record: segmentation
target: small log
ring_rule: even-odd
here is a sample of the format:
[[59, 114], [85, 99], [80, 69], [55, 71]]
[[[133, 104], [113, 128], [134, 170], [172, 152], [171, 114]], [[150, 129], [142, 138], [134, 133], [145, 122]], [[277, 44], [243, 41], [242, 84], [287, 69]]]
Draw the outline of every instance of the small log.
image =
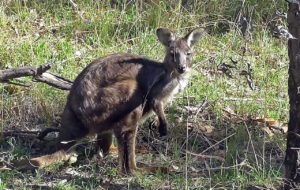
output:
[[36, 76], [34, 78], [36, 81], [45, 83], [53, 87], [63, 90], [70, 90], [72, 86], [72, 82], [68, 80], [58, 76], [52, 74], [47, 72], [46, 72]]
[[37, 68], [30, 66], [23, 67], [10, 69], [0, 70], [0, 82], [3, 83], [9, 83], [13, 84], [10, 80], [22, 77], [32, 76], [33, 77], [33, 81], [38, 82], [42, 82], [47, 84], [53, 87], [63, 90], [70, 90], [73, 83], [69, 80], [65, 79], [62, 77], [46, 72], [50, 69], [52, 65], [49, 63], [42, 65]]

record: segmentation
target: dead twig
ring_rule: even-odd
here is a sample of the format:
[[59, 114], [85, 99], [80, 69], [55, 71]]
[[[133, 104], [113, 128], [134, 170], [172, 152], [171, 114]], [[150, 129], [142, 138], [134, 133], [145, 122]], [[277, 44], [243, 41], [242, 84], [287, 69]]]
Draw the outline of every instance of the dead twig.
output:
[[205, 160], [206, 159], [214, 159], [224, 162], [225, 160], [223, 157], [211, 155], [198, 154], [191, 152], [187, 150], [186, 149], [186, 153], [197, 157], [198, 158]]
[[204, 110], [208, 105], [208, 100], [207, 96], [206, 96], [202, 103], [198, 104], [194, 106], [183, 106], [183, 108], [179, 107], [176, 108], [178, 111], [191, 114], [194, 114], [194, 117], [197, 117], [198, 114], [204, 111]]
[[32, 85], [28, 85], [20, 83], [21, 82], [20, 80], [18, 84], [18, 82], [8, 81], [6, 81], [5, 83], [14, 85], [24, 87], [29, 87]]
[[240, 163], [235, 165], [224, 167], [223, 166], [219, 167], [212, 168], [210, 167], [203, 169], [197, 169], [193, 168], [193, 172], [199, 173], [200, 172], [211, 171], [226, 170], [236, 169], [237, 167], [241, 167], [246, 166], [252, 169], [252, 168], [247, 162], [247, 160], [245, 160]]
[[230, 78], [233, 78], [233, 74], [231, 69], [234, 68], [235, 68], [235, 67], [225, 63], [222, 63], [217, 66], [217, 70], [220, 71], [226, 75]]
[[234, 133], [221, 140], [209, 147], [205, 149], [205, 150], [200, 153], [200, 155], [206, 152], [212, 148], [218, 145], [228, 139], [235, 135], [237, 133]]
[[195, 117], [197, 117], [197, 116], [200, 112], [204, 112], [202, 111], [207, 107], [208, 103], [208, 97], [206, 96], [202, 103], [198, 108], [196, 111]]
[[228, 97], [224, 97], [223, 100], [226, 101], [253, 101], [260, 102], [265, 101], [263, 99], [259, 99], [245, 98], [240, 98]]
[[246, 72], [246, 70], [242, 70], [240, 73], [240, 75], [245, 76], [249, 87], [250, 87], [251, 90], [255, 90], [255, 85], [253, 79], [253, 71], [252, 67], [250, 63], [247, 63], [247, 68], [248, 68]]

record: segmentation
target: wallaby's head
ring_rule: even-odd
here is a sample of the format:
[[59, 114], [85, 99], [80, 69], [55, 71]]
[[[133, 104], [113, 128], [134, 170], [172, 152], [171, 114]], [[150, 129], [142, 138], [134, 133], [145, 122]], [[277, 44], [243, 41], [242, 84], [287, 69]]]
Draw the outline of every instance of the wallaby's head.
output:
[[159, 28], [156, 33], [159, 40], [166, 48], [166, 55], [164, 61], [164, 62], [171, 71], [175, 71], [180, 74], [182, 74], [187, 71], [187, 69], [191, 66], [192, 58], [192, 48], [199, 40], [204, 33], [204, 30], [198, 29], [196, 29], [190, 32], [185, 36], [181, 38], [176, 38], [174, 34], [169, 30], [164, 28]]

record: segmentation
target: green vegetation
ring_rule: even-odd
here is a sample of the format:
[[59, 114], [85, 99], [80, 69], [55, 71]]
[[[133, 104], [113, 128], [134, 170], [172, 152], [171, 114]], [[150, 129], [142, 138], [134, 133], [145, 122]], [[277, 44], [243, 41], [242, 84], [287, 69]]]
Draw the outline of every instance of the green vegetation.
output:
[[[267, 188], [278, 188], [281, 182], [285, 143], [284, 135], [270, 132], [263, 126], [251, 122], [249, 118], [272, 118], [283, 123], [288, 121], [287, 77], [288, 61], [286, 41], [273, 38], [269, 28], [270, 23], [285, 23], [274, 16], [275, 10], [286, 11], [286, 1], [260, 0], [235, 1], [229, 0], [199, 1], [187, 0], [187, 4], [182, 7], [179, 1], [143, 1], [143, 4], [121, 1], [100, 1], [92, 0], [74, 1], [77, 6], [66, 0], [45, 1], [25, 0], [0, 1], [0, 69], [27, 66], [37, 66], [51, 61], [55, 64], [50, 71], [60, 76], [73, 80], [82, 69], [94, 59], [116, 52], [129, 52], [146, 56], [161, 61], [163, 57], [163, 48], [156, 39], [155, 30], [159, 27], [167, 27], [180, 34], [197, 26], [205, 26], [209, 34], [195, 47], [194, 64], [194, 74], [188, 89], [177, 97], [175, 101], [168, 109], [168, 115], [171, 125], [168, 143], [162, 142], [157, 145], [160, 155], [152, 153], [151, 146], [147, 146], [149, 150], [144, 154], [138, 154], [137, 162], [168, 166], [174, 170], [168, 173], [158, 172], [152, 175], [140, 174], [135, 177], [119, 177], [115, 168], [117, 161], [115, 156], [102, 159], [94, 159], [83, 158], [73, 166], [61, 165], [32, 173], [26, 172], [8, 171], [0, 172], [0, 189], [42, 189], [44, 185], [56, 189], [95, 189], [101, 187], [115, 189], [215, 189], [221, 188], [230, 189], [245, 189], [252, 186], [261, 186]], [[0, 84], [0, 130], [32, 130], [50, 126], [57, 114], [62, 111], [67, 93], [40, 83], [33, 83], [29, 77], [16, 82], [32, 85], [28, 88], [6, 84]], [[33, 140], [14, 137], [0, 139], [0, 160], [10, 160], [36, 154]], [[245, 40], [238, 29], [236, 22], [240, 11], [252, 18], [251, 39]], [[200, 104], [207, 97], [208, 105], [196, 118], [178, 108]], [[232, 64], [230, 58], [237, 61], [237, 69], [232, 69], [232, 79], [216, 69], [221, 62]], [[247, 69], [247, 63], [252, 64], [255, 90], [250, 89], [245, 76], [241, 76], [240, 72]], [[150, 136], [146, 125], [139, 130], [138, 143], [143, 145], [142, 136]], [[194, 155], [199, 153], [226, 159], [204, 158]], [[213, 132], [203, 131], [203, 125], [211, 128]], [[186, 153], [186, 148], [190, 152], [195, 154]]]

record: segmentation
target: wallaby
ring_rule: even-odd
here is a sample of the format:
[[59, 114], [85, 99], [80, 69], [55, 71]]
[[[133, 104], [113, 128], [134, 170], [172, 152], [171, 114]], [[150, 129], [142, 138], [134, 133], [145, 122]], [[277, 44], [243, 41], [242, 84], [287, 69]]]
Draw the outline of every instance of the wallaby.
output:
[[164, 111], [164, 106], [172, 97], [186, 86], [190, 72], [190, 68], [192, 60], [192, 46], [199, 40], [203, 33], [199, 28], [188, 33], [185, 37], [176, 39], [172, 32], [167, 29], [159, 28], [156, 33], [159, 40], [166, 48], [166, 54], [163, 62], [153, 61], [143, 57], [129, 54], [115, 54], [95, 60], [83, 70], [75, 80], [68, 97], [67, 102], [62, 117], [62, 124], [59, 136], [59, 151], [51, 155], [40, 157], [29, 160], [36, 168], [46, 163], [51, 163], [51, 159], [54, 160], [55, 155], [59, 153], [63, 154], [80, 139], [91, 134], [97, 134], [98, 138], [97, 142], [104, 154], [107, 154], [112, 141], [112, 135], [113, 133], [117, 141], [119, 161], [119, 170], [123, 173], [132, 174], [136, 171], [135, 150], [135, 143], [138, 124], [152, 112], [156, 114], [158, 118], [158, 127], [160, 135], [163, 136], [167, 134], [167, 122]]

